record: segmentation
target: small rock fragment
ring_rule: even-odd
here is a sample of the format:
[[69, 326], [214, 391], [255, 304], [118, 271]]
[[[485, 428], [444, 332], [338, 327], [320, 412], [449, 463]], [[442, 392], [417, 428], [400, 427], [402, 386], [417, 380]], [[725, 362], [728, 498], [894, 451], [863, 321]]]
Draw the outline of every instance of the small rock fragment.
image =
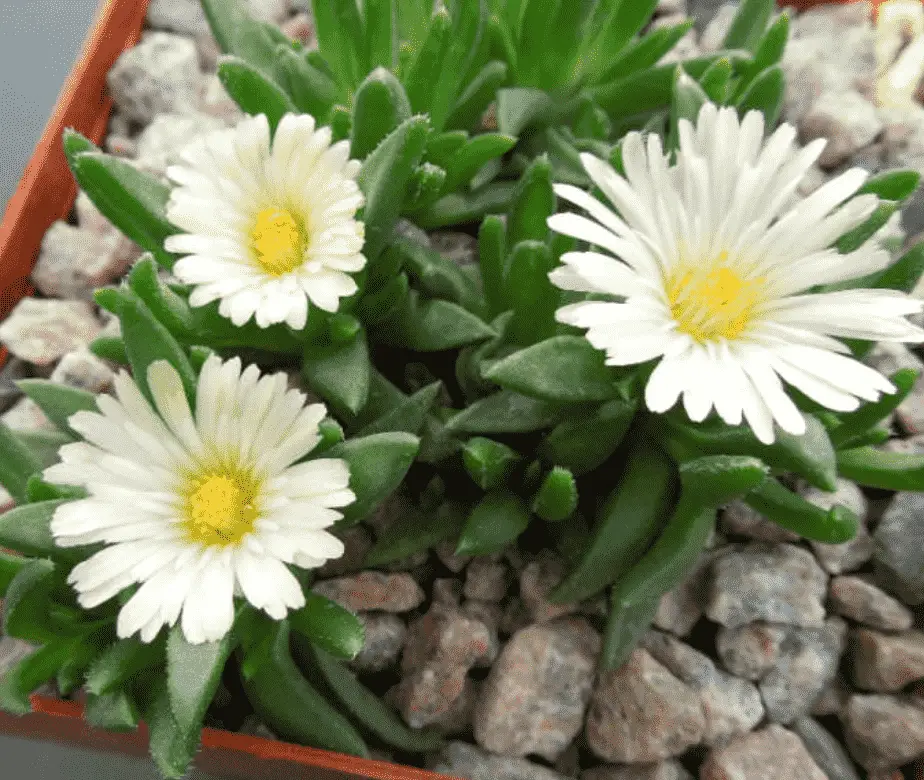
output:
[[423, 602], [425, 593], [409, 574], [385, 574], [373, 571], [366, 571], [351, 577], [343, 577], [316, 582], [313, 590], [354, 612], [375, 610], [399, 613], [413, 610]]
[[854, 89], [827, 91], [819, 96], [799, 122], [800, 138], [804, 144], [818, 138], [825, 138], [829, 141], [818, 159], [818, 164], [825, 169], [832, 169], [848, 160], [855, 152], [871, 143], [882, 130], [884, 126], [877, 113], [875, 106]]
[[117, 107], [129, 119], [144, 125], [149, 124], [156, 115], [170, 112], [181, 113], [193, 111], [197, 102], [201, 79], [198, 55], [195, 43], [188, 38], [170, 33], [151, 31], [144, 33], [139, 44], [123, 53], [110, 70], [107, 79], [110, 92]]
[[451, 578], [437, 578], [434, 582], [432, 588], [432, 598], [434, 603], [449, 606], [458, 606], [461, 598], [462, 588], [462, 584], [459, 580]]
[[581, 774], [580, 780], [692, 780], [692, 776], [687, 771], [679, 762], [671, 760], [652, 764], [640, 764], [629, 766], [602, 766], [587, 770]]
[[748, 680], [759, 680], [774, 667], [779, 657], [781, 645], [786, 635], [786, 627], [761, 623], [752, 623], [734, 628], [721, 627], [717, 633], [716, 640], [718, 654], [723, 664], [731, 673]]
[[308, 13], [299, 13], [284, 21], [280, 28], [284, 35], [291, 40], [296, 41], [304, 47], [310, 49], [317, 48], [315, 37], [315, 31], [312, 18]]
[[321, 567], [316, 570], [317, 576], [322, 578], [349, 575], [362, 570], [365, 558], [372, 545], [372, 539], [368, 530], [363, 525], [354, 525], [337, 534], [344, 544], [345, 548], [344, 554], [339, 558], [329, 560]]
[[15, 431], [58, 431], [57, 427], [52, 423], [37, 404], [25, 396], [17, 402], [0, 417], [0, 421]]
[[700, 780], [796, 780], [829, 780], [814, 761], [805, 746], [796, 734], [776, 724], [772, 724], [762, 729], [736, 738], [726, 746], [713, 749], [700, 769]]
[[478, 264], [478, 245], [475, 237], [466, 233], [451, 231], [434, 231], [429, 234], [431, 247], [446, 258], [463, 267]]
[[508, 576], [507, 567], [502, 563], [497, 563], [481, 558], [475, 558], [466, 570], [466, 578], [463, 593], [466, 598], [492, 602], [499, 602], [504, 598], [508, 585]]
[[895, 769], [921, 756], [924, 752], [924, 706], [912, 698], [884, 695], [857, 695], [850, 696], [846, 709], [844, 722], [849, 750], [855, 759], [870, 772]]
[[790, 628], [780, 647], [780, 654], [774, 667], [758, 684], [769, 719], [786, 725], [809, 711], [826, 686], [835, 677], [846, 640], [846, 624], [838, 618], [830, 618], [823, 627], [798, 627]]
[[829, 589], [829, 597], [832, 607], [838, 614], [873, 628], [885, 631], [902, 631], [911, 628], [913, 621], [913, 614], [908, 608], [867, 580], [857, 576], [843, 576], [832, 579]]
[[906, 603], [915, 606], [924, 602], [924, 493], [912, 492], [898, 492], [884, 514], [874, 534], [876, 544], [875, 561], [883, 583]]
[[834, 678], [827, 684], [813, 705], [811, 711], [812, 715], [820, 717], [831, 715], [840, 717], [844, 710], [851, 692], [843, 678], [840, 674], [836, 674]]
[[860, 780], [852, 761], [840, 741], [836, 738], [817, 721], [809, 717], [803, 717], [794, 722], [792, 728], [800, 738], [815, 762], [830, 780]]
[[64, 355], [58, 363], [51, 375], [49, 380], [95, 394], [107, 392], [111, 387], [115, 374], [106, 363], [87, 349], [79, 349]]
[[91, 304], [84, 301], [23, 298], [0, 325], [0, 340], [15, 356], [39, 366], [48, 366], [69, 352], [86, 346], [98, 335], [100, 328]]
[[434, 772], [468, 780], [572, 780], [558, 772], [522, 758], [496, 756], [466, 742], [450, 742], [439, 753], [428, 761], [429, 768]]
[[503, 617], [502, 607], [498, 603], [473, 600], [467, 600], [461, 606], [463, 613], [483, 623], [488, 630], [489, 636], [489, 647], [485, 656], [476, 660], [476, 666], [483, 667], [490, 667], [500, 652], [499, 626]]
[[404, 645], [407, 634], [407, 627], [401, 619], [392, 613], [359, 613], [357, 616], [363, 625], [365, 633], [365, 641], [362, 649], [349, 663], [355, 669], [362, 672], [378, 672], [390, 667], [396, 663]]
[[789, 544], [770, 545], [763, 543], [753, 543], [748, 545], [730, 547], [713, 562], [713, 579], [708, 597], [706, 614], [713, 620], [729, 628], [760, 620], [777, 623], [806, 626], [821, 625], [825, 614], [823, 603], [828, 578], [808, 550]]
[[899, 634], [885, 634], [861, 628], [854, 633], [852, 645], [852, 677], [857, 687], [863, 690], [882, 692], [897, 692], [912, 682], [924, 678], [924, 632], [910, 631]]
[[522, 601], [534, 622], [546, 622], [576, 612], [579, 606], [575, 603], [558, 604], [548, 601], [547, 596], [563, 579], [565, 572], [564, 564], [560, 559], [545, 552], [538, 558], [527, 565], [520, 574], [520, 594]]
[[455, 553], [456, 545], [453, 541], [449, 540], [438, 543], [434, 550], [438, 558], [452, 573], [461, 573], [472, 559], [472, 556], [466, 555], [458, 555]]
[[137, 163], [140, 168], [155, 176], [163, 178], [169, 166], [175, 165], [181, 162], [181, 152], [199, 138], [207, 134], [224, 128], [225, 124], [221, 119], [204, 113], [189, 112], [185, 113], [159, 113], [148, 126], [142, 131], [137, 140]]
[[686, 578], [673, 589], [662, 596], [653, 622], [656, 627], [682, 637], [687, 636], [703, 615], [707, 574], [715, 553], [709, 552], [701, 555], [698, 563]]
[[720, 512], [720, 524], [724, 533], [735, 536], [740, 536], [758, 541], [775, 542], [794, 542], [799, 540], [798, 535], [772, 522], [740, 500], [734, 500]]
[[702, 739], [707, 745], [719, 744], [738, 734], [749, 732], [763, 719], [764, 711], [760, 695], [754, 685], [717, 669], [712, 660], [684, 643], [666, 634], [650, 631], [643, 640], [643, 647], [681, 681], [700, 694], [704, 718], [704, 727]]
[[474, 734], [479, 745], [494, 753], [519, 756], [537, 754], [551, 761], [556, 760], [580, 731], [593, 684], [596, 661], [600, 648], [600, 638], [584, 619], [570, 618], [532, 626], [515, 634], [504, 647], [485, 682], [475, 709]]
[[636, 649], [622, 667], [602, 674], [593, 693], [587, 721], [586, 734], [589, 746], [596, 755], [607, 761], [626, 763], [650, 763], [680, 755], [701, 741], [705, 726], [705, 720], [699, 694], [674, 676], [644, 649]]

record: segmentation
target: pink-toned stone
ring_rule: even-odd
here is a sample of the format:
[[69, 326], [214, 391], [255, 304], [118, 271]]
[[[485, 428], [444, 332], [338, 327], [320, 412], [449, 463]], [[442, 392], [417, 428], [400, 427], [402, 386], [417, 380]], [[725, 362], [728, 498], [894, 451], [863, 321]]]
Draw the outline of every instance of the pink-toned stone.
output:
[[829, 780], [814, 761], [797, 735], [778, 725], [772, 724], [761, 730], [737, 737], [726, 746], [713, 749], [700, 769], [700, 780]]

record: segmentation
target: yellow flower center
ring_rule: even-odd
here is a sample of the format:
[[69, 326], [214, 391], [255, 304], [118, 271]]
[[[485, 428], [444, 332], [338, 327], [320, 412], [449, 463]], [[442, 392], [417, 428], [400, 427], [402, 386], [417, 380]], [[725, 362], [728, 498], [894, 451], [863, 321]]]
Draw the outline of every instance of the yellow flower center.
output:
[[253, 256], [258, 266], [267, 273], [274, 276], [281, 276], [303, 265], [308, 238], [306, 228], [302, 219], [287, 209], [267, 208], [259, 212], [250, 234]]
[[677, 323], [679, 331], [688, 334], [699, 343], [720, 339], [733, 340], [741, 336], [748, 328], [754, 318], [755, 311], [764, 298], [765, 278], [746, 279], [733, 268], [727, 265], [727, 253], [721, 253], [717, 263], [707, 264], [702, 268], [680, 267], [667, 281], [666, 289], [672, 316]]
[[188, 478], [183, 509], [184, 524], [187, 537], [190, 541], [207, 545], [237, 545], [252, 530], [259, 513], [256, 500], [260, 485], [253, 475], [241, 470], [224, 468], [219, 470], [209, 470]]

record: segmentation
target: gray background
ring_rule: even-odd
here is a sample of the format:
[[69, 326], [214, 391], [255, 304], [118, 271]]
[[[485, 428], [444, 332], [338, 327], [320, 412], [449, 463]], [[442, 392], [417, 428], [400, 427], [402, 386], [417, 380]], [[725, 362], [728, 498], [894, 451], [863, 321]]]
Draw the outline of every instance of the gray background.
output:
[[[96, 12], [97, 0], [0, 0], [0, 210], [4, 211], [50, 115], [59, 92], [80, 50]], [[3, 763], [2, 776], [24, 780], [159, 780], [151, 763], [128, 757], [107, 755], [50, 743], [0, 736], [0, 753]]]

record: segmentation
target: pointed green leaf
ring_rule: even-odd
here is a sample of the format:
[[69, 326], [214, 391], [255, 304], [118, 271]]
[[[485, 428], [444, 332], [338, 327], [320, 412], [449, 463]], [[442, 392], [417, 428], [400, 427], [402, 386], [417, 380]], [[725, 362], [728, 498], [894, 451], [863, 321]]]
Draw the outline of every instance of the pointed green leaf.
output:
[[764, 115], [767, 128], [774, 128], [782, 108], [785, 86], [785, 77], [780, 66], [776, 65], [766, 69], [758, 76], [754, 80], [737, 102], [738, 111], [742, 116], [751, 110], [760, 110]]
[[504, 444], [482, 437], [474, 437], [467, 442], [463, 450], [463, 462], [466, 470], [477, 485], [483, 490], [490, 490], [503, 484], [506, 480], [514, 465], [522, 457], [516, 451]]
[[361, 332], [350, 343], [318, 348], [308, 344], [303, 358], [302, 375], [310, 389], [332, 405], [337, 414], [357, 414], [366, 403], [369, 389], [369, 374], [371, 367], [365, 333]]
[[110, 646], [94, 660], [86, 675], [86, 688], [89, 693], [99, 696], [111, 693], [131, 682], [135, 675], [163, 660], [164, 656], [163, 642], [143, 643], [138, 639], [128, 638], [119, 640]]
[[31, 711], [30, 694], [55, 676], [59, 668], [67, 662], [74, 652], [74, 642], [56, 642], [39, 648], [16, 664], [0, 676], [0, 709], [15, 715], [28, 715]]
[[139, 713], [137, 707], [129, 694], [124, 691], [116, 691], [111, 693], [102, 695], [89, 694], [86, 699], [84, 716], [88, 724], [94, 727], [114, 732], [129, 731], [136, 729], [139, 721]]
[[0, 551], [0, 598], [4, 597], [11, 582], [21, 569], [25, 567], [30, 559], [21, 556]]
[[218, 76], [227, 92], [244, 112], [251, 115], [265, 114], [269, 122], [271, 132], [275, 130], [283, 116], [288, 113], [296, 113], [297, 109], [282, 88], [261, 72], [241, 59], [231, 56], [223, 56], [218, 62]]
[[189, 767], [193, 760], [199, 743], [200, 735], [199, 729], [188, 730], [180, 729], [172, 713], [170, 700], [165, 679], [155, 676], [146, 692], [149, 700], [144, 712], [144, 718], [149, 730], [149, 751], [155, 765], [162, 776], [168, 780], [180, 780], [185, 777]]
[[386, 136], [411, 117], [411, 106], [404, 88], [395, 76], [385, 68], [379, 67], [370, 73], [358, 88], [353, 106], [353, 115], [351, 131], [351, 157], [355, 159], [365, 159]]
[[775, 8], [774, 0], [743, 0], [740, 5], [724, 40], [723, 47], [729, 49], [741, 48], [751, 50], [756, 50], [763, 36], [769, 20]]
[[273, 54], [276, 43], [267, 29], [250, 15], [244, 0], [200, 0], [212, 32], [222, 51], [226, 53], [235, 55], [255, 67], [271, 72], [274, 59]]
[[24, 394], [37, 404], [48, 418], [61, 430], [68, 431], [77, 435], [68, 425], [68, 418], [80, 411], [98, 412], [96, 396], [92, 393], [47, 380], [33, 379], [17, 381], [17, 386], [22, 390]]
[[477, 285], [456, 262], [444, 257], [434, 250], [410, 239], [400, 238], [386, 251], [389, 255], [393, 254], [400, 258], [401, 264], [424, 292], [431, 296], [445, 299], [458, 304], [471, 311], [477, 311], [480, 305], [480, 295]]
[[21, 505], [26, 499], [26, 491], [29, 477], [42, 469], [43, 465], [38, 458], [6, 424], [0, 422], [0, 482], [14, 500]]
[[504, 221], [499, 216], [489, 216], [484, 219], [479, 230], [479, 265], [484, 293], [491, 315], [500, 314], [504, 307], [503, 281], [506, 252], [506, 231]]
[[148, 254], [138, 260], [132, 268], [128, 278], [130, 287], [144, 302], [159, 321], [173, 334], [179, 339], [188, 340], [194, 336], [195, 317], [187, 301], [168, 287], [159, 277], [156, 264], [152, 256]]
[[325, 453], [325, 457], [345, 459], [350, 469], [349, 487], [357, 496], [356, 502], [342, 510], [348, 523], [358, 521], [367, 516], [398, 487], [417, 454], [419, 447], [419, 438], [408, 433], [392, 432], [351, 439], [335, 446]]
[[917, 244], [910, 249], [896, 262], [881, 272], [876, 278], [872, 280], [870, 286], [877, 289], [890, 289], [905, 292], [910, 294], [915, 288], [924, 271], [924, 242]]
[[474, 314], [451, 302], [438, 299], [424, 299], [413, 289], [386, 322], [380, 324], [377, 334], [379, 341], [421, 352], [435, 352], [455, 348], [485, 340], [497, 334], [490, 326]]
[[916, 190], [919, 184], [921, 175], [918, 171], [910, 169], [897, 169], [884, 172], [872, 177], [857, 191], [856, 195], [873, 194], [884, 200], [895, 201], [901, 201], [911, 196]]
[[105, 217], [144, 250], [152, 253], [159, 263], [167, 269], [172, 268], [176, 258], [164, 250], [164, 240], [178, 231], [166, 217], [166, 207], [170, 192], [167, 186], [151, 176], [139, 170], [127, 161], [99, 152], [88, 152], [73, 156], [69, 161], [71, 169], [78, 183]]
[[876, 210], [865, 222], [844, 235], [837, 241], [836, 246], [840, 253], [845, 254], [852, 252], [859, 248], [886, 224], [898, 208], [897, 203], [885, 202], [879, 205]]
[[366, 729], [389, 746], [405, 751], [415, 753], [438, 750], [445, 740], [434, 729], [410, 729], [394, 711], [357, 680], [356, 676], [320, 647], [315, 646], [310, 649], [314, 665], [339, 703]]
[[389, 134], [366, 159], [359, 173], [358, 182], [366, 198], [363, 214], [366, 233], [364, 252], [369, 263], [374, 263], [391, 238], [396, 223], [401, 211], [411, 178], [422, 157], [426, 142], [428, 127], [427, 119], [423, 117], [412, 117]]
[[637, 405], [637, 400], [626, 401], [620, 399], [606, 402], [591, 414], [584, 414], [562, 421], [545, 438], [540, 449], [541, 454], [551, 463], [562, 465], [578, 476], [601, 466], [620, 446], [635, 416]]
[[49, 625], [49, 613], [52, 602], [52, 592], [56, 584], [55, 573], [55, 566], [50, 560], [36, 559], [30, 561], [19, 570], [8, 586], [5, 599], [3, 617], [3, 633], [12, 637], [38, 643], [53, 642], [58, 639], [54, 626]]
[[915, 454], [888, 452], [867, 447], [838, 451], [837, 460], [839, 473], [844, 477], [865, 486], [887, 490], [902, 491], [917, 491], [924, 490], [924, 456]]
[[626, 77], [639, 71], [653, 67], [667, 54], [672, 50], [683, 36], [687, 34], [693, 25], [693, 20], [687, 20], [679, 24], [652, 30], [629, 44], [612, 60], [607, 57], [599, 58], [596, 63], [588, 62], [585, 71], [589, 84], [603, 84]]
[[553, 191], [551, 166], [546, 156], [542, 156], [533, 161], [521, 179], [508, 216], [507, 229], [510, 245], [515, 246], [520, 242], [525, 240], [544, 241], [550, 232], [546, 222], [556, 209], [556, 198]]
[[516, 183], [507, 181], [492, 181], [468, 193], [455, 193], [444, 196], [435, 203], [414, 215], [414, 220], [419, 227], [430, 230], [448, 226], [476, 223], [487, 215], [506, 212], [509, 208], [517, 187]]
[[363, 625], [355, 615], [338, 604], [325, 597], [315, 593], [305, 593], [306, 603], [304, 607], [289, 614], [288, 619], [292, 629], [335, 656], [351, 660], [363, 647], [365, 634]]
[[363, 17], [365, 25], [366, 43], [366, 70], [372, 70], [380, 66], [390, 69], [396, 66], [397, 44], [396, 28], [397, 24], [395, 0], [363, 0]]
[[58, 431], [44, 430], [36, 430], [34, 431], [16, 431], [14, 435], [26, 447], [28, 451], [39, 463], [39, 470], [59, 462], [59, 450], [62, 445], [74, 441], [70, 435]]
[[720, 506], [755, 489], [762, 484], [769, 473], [769, 468], [758, 459], [753, 457], [737, 455], [713, 455], [699, 458], [680, 464], [679, 471], [683, 492], [702, 506]]
[[511, 341], [524, 346], [542, 341], [553, 336], [556, 328], [555, 313], [560, 297], [558, 289], [549, 281], [549, 274], [556, 263], [547, 245], [539, 241], [527, 240], [515, 245], [509, 259], [504, 285], [508, 307], [514, 312], [511, 328]]
[[292, 103], [300, 112], [311, 114], [321, 123], [326, 121], [334, 105], [341, 97], [338, 85], [327, 74], [310, 64], [302, 54], [293, 50], [290, 46], [282, 45], [276, 47], [274, 68], [271, 72], [274, 80], [287, 94]]
[[485, 65], [471, 81], [459, 97], [447, 122], [447, 127], [474, 130], [479, 126], [482, 117], [489, 106], [495, 99], [498, 91], [502, 84], [506, 81], [508, 73], [507, 63], [494, 60]]
[[615, 670], [622, 666], [651, 626], [660, 605], [661, 596], [649, 596], [649, 597], [630, 603], [612, 600], [604, 632], [604, 644], [601, 659], [602, 668], [609, 670]]
[[744, 499], [749, 506], [775, 523], [806, 538], [826, 543], [837, 544], [848, 541], [856, 535], [859, 521], [855, 514], [847, 508], [839, 505], [825, 510], [807, 501], [784, 486], [775, 479], [768, 479], [750, 493]]
[[317, 42], [320, 53], [329, 65], [335, 77], [340, 84], [351, 91], [359, 84], [363, 74], [367, 72], [364, 49], [365, 37], [357, 3], [353, 0], [346, 2], [330, 2], [330, 0], [312, 0], [313, 17]]
[[835, 448], [840, 448], [852, 439], [865, 433], [890, 415], [904, 400], [912, 390], [919, 376], [918, 372], [911, 369], [901, 369], [889, 378], [896, 389], [895, 393], [883, 395], [878, 401], [866, 403], [855, 411], [840, 415], [840, 423], [829, 434], [830, 439]]
[[125, 341], [120, 337], [107, 337], [103, 336], [95, 339], [89, 346], [89, 350], [95, 355], [103, 359], [117, 364], [128, 365], [128, 358], [125, 349]]
[[366, 436], [374, 434], [390, 432], [404, 432], [419, 436], [427, 414], [433, 407], [443, 386], [440, 382], [436, 382], [423, 388], [412, 396], [404, 399], [390, 410], [357, 431], [357, 436]]
[[499, 132], [508, 136], [517, 137], [529, 126], [542, 123], [551, 113], [553, 106], [551, 99], [547, 93], [539, 89], [527, 87], [498, 89], [497, 94], [497, 120]]
[[488, 162], [502, 156], [513, 147], [516, 142], [516, 138], [498, 133], [486, 133], [476, 137], [467, 143], [464, 147], [457, 151], [449, 162], [447, 169], [446, 190], [451, 191], [470, 181], [475, 174]]
[[611, 370], [605, 365], [603, 353], [593, 348], [585, 338], [576, 336], [558, 336], [518, 351], [492, 364], [484, 373], [485, 378], [495, 382], [505, 389], [545, 400], [563, 402], [581, 402], [611, 400], [619, 394]]
[[[40, 558], [64, 555], [66, 551], [56, 546], [50, 530], [50, 524], [55, 510], [68, 500], [58, 500], [22, 505], [0, 514], [0, 546], [26, 555]], [[71, 550], [71, 558], [75, 551]]]
[[233, 632], [229, 631], [220, 641], [204, 642], [200, 644], [191, 644], [185, 637], [182, 627], [179, 623], [169, 630], [166, 649], [166, 669], [170, 708], [180, 733], [196, 734], [201, 729], [206, 712], [216, 692], [226, 662], [234, 647]]
[[29, 504], [64, 499], [86, 498], [88, 494], [82, 487], [57, 485], [44, 482], [39, 474], [35, 474], [28, 480], [26, 500]]
[[458, 543], [456, 553], [462, 555], [484, 555], [497, 552], [516, 539], [528, 526], [530, 517], [528, 509], [521, 499], [513, 493], [505, 491], [497, 491], [489, 494], [472, 510]]
[[364, 562], [365, 566], [374, 568], [407, 558], [420, 552], [428, 550], [451, 538], [457, 538], [462, 529], [465, 518], [464, 514], [452, 505], [444, 504], [434, 511], [424, 512], [415, 508], [405, 511], [379, 535], [375, 543], [367, 554]]
[[709, 67], [699, 80], [700, 85], [708, 100], [720, 104], [725, 104], [728, 98], [731, 78], [733, 73], [732, 65], [728, 58], [718, 60]]
[[532, 398], [509, 391], [502, 391], [474, 403], [451, 418], [446, 426], [450, 432], [459, 433], [493, 434], [498, 433], [524, 433], [544, 429], [559, 421], [562, 414], [561, 405]]
[[578, 490], [573, 474], [566, 469], [556, 466], [547, 475], [534, 499], [532, 508], [533, 512], [543, 519], [549, 522], [559, 522], [573, 515], [577, 508], [578, 496]]

